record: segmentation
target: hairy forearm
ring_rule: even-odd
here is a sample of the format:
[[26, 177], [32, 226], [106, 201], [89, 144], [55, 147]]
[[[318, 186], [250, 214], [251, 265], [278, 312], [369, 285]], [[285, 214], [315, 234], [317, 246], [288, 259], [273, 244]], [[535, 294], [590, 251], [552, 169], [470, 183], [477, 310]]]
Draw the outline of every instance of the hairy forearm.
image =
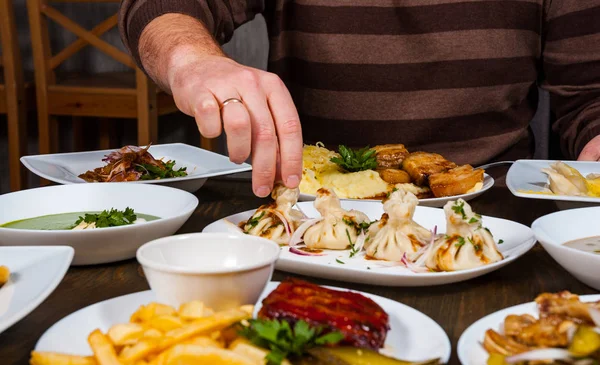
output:
[[194, 18], [183, 14], [171, 13], [156, 18], [147, 25], [141, 35], [139, 43], [139, 51], [142, 64], [149, 76], [165, 91], [171, 92], [171, 86], [169, 70], [178, 65], [198, 60], [207, 56], [225, 56], [220, 46], [203, 24]]

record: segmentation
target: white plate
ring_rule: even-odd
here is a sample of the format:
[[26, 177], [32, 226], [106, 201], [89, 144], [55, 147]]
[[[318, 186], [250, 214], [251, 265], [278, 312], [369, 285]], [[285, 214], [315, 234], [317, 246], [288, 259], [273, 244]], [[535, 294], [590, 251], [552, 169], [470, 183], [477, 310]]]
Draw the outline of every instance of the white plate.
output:
[[[252, 170], [251, 166], [245, 163], [240, 165], [234, 164], [225, 156], [182, 143], [175, 143], [171, 144], [153, 145], [148, 149], [155, 159], [176, 160], [175, 168], [187, 167], [188, 176], [164, 179], [137, 181], [131, 183], [153, 184], [166, 185], [191, 192], [195, 192], [206, 182], [207, 178]], [[86, 183], [78, 175], [105, 165], [102, 160], [104, 156], [114, 151], [110, 150], [30, 156], [21, 157], [21, 162], [33, 173], [48, 180], [61, 184], [71, 184]]]
[[30, 313], [36, 308], [51, 294], [61, 281], [70, 265], [74, 252], [71, 247], [61, 246], [32, 246], [30, 247], [0, 247], [0, 264], [8, 267], [11, 273], [9, 281], [0, 288], [0, 333], [7, 329]]
[[[549, 254], [564, 268], [579, 280], [600, 291], [600, 254], [589, 253], [565, 246], [564, 243], [575, 240], [591, 237], [600, 236], [600, 226], [598, 218], [600, 214], [600, 206], [580, 209], [567, 210], [550, 214], [542, 217], [533, 222], [532, 227], [537, 239]], [[566, 230], [565, 224], [569, 224]]]
[[[498, 246], [505, 257], [504, 260], [478, 268], [453, 272], [425, 273], [415, 273], [405, 268], [399, 266], [391, 267], [378, 267], [378, 261], [370, 260], [365, 260], [363, 256], [349, 259], [349, 250], [338, 251], [330, 250], [325, 250], [326, 256], [300, 256], [289, 252], [289, 247], [283, 247], [280, 257], [276, 264], [276, 269], [298, 274], [351, 282], [388, 286], [425, 286], [445, 284], [463, 281], [494, 271], [508, 264], [527, 252], [535, 243], [535, 238], [530, 228], [515, 222], [484, 216], [482, 223], [492, 231], [496, 239], [503, 239], [504, 243]], [[431, 230], [436, 225], [439, 233], [445, 233], [446, 218], [442, 209], [423, 207], [417, 207], [414, 219], [424, 227]], [[354, 201], [342, 201], [342, 206], [346, 209], [355, 209], [363, 212], [372, 220], [380, 219], [383, 210], [381, 202]], [[219, 220], [206, 227], [203, 232], [221, 232], [230, 231], [230, 225], [223, 220]], [[251, 217], [255, 210], [251, 210], [224, 218], [231, 222], [236, 224]], [[302, 202], [297, 205], [310, 217], [318, 217], [319, 213], [315, 209], [312, 202]], [[341, 260], [344, 264], [338, 263], [336, 259]]]
[[[457, 351], [460, 362], [464, 365], [485, 365], [489, 356], [482, 345], [485, 333], [489, 329], [493, 329], [502, 334], [501, 328], [506, 317], [512, 314], [517, 315], [530, 314], [538, 319], [539, 313], [535, 302], [532, 302], [511, 307], [498, 311], [479, 320], [470, 326], [461, 336], [457, 345]], [[584, 295], [580, 297], [583, 302], [600, 300], [600, 295]]]
[[118, 183], [109, 184], [92, 184], [60, 185], [26, 190], [0, 195], [0, 224], [44, 215], [77, 212], [101, 211], [112, 209], [124, 210], [127, 206], [139, 213], [152, 215], [161, 218], [147, 223], [124, 226], [74, 231], [70, 230], [36, 230], [0, 228], [0, 246], [57, 245], [72, 246], [75, 250], [74, 265], [98, 264], [133, 258], [141, 245], [151, 240], [173, 234], [184, 224], [194, 211], [198, 204], [198, 199], [193, 195], [182, 190], [157, 185]]
[[[156, 299], [151, 291], [144, 291], [107, 300], [84, 308], [62, 319], [45, 332], [36, 345], [35, 351], [47, 351], [83, 355], [92, 355], [87, 340], [88, 334], [97, 328], [105, 332], [114, 324], [128, 322], [131, 314], [140, 306]], [[451, 351], [450, 341], [441, 327], [431, 319], [422, 313], [412, 308], [389, 299], [366, 293], [358, 292], [372, 299], [380, 305], [389, 315], [391, 328], [387, 336], [385, 346], [385, 354], [403, 359], [417, 361], [440, 357], [445, 363], [449, 359]], [[270, 282], [265, 290], [258, 303], [269, 293], [276, 288], [278, 282]], [[256, 310], [260, 309], [259, 303]], [[346, 289], [332, 288], [340, 290]]]
[[[433, 198], [419, 199], [419, 203], [421, 206], [432, 207], [442, 207], [449, 201], [456, 200], [460, 198], [466, 201], [471, 200], [479, 196], [494, 186], [494, 179], [490, 176], [484, 173], [484, 180], [482, 189], [476, 192], [449, 197]], [[317, 197], [314, 195], [301, 193], [299, 197], [299, 201], [314, 201]], [[340, 198], [340, 200], [353, 201], [360, 201], [381, 202], [381, 200], [369, 199], [358, 199]]]
[[[544, 160], [517, 160], [511, 167], [508, 172], [506, 180], [507, 186], [513, 195], [523, 198], [573, 202], [600, 204], [600, 198], [589, 197], [571, 196], [543, 194], [528, 193], [528, 191], [535, 192], [543, 192], [548, 182], [548, 176], [540, 169], [547, 168], [553, 163], [558, 161]], [[570, 166], [576, 169], [585, 176], [591, 173], [600, 173], [600, 162], [564, 161]]]

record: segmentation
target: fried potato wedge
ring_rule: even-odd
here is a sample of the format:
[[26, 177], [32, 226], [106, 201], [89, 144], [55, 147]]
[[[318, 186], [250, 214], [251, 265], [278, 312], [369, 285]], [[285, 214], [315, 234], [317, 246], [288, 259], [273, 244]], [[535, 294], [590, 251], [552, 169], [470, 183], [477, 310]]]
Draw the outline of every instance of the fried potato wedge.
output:
[[[265, 362], [264, 358], [268, 355], [269, 351], [265, 349], [255, 346], [251, 342], [244, 338], [239, 338], [230, 344], [229, 349], [234, 352], [244, 356], [250, 359], [257, 364], [264, 364]], [[286, 359], [280, 364], [285, 365], [291, 365], [291, 363]]]
[[181, 319], [188, 320], [194, 320], [213, 315], [214, 311], [211, 309], [206, 307], [203, 302], [199, 301], [193, 301], [186, 303], [182, 304], [179, 309], [178, 314]]
[[86, 357], [82, 356], [70, 355], [48, 352], [41, 352], [33, 351], [31, 354], [30, 365], [98, 365], [94, 357]]
[[411, 179], [408, 173], [402, 170], [389, 168], [387, 169], [381, 169], [377, 171], [382, 179], [386, 182], [390, 184], [401, 184], [410, 183]]
[[264, 364], [264, 359], [260, 363], [252, 360], [252, 359], [229, 350], [211, 347], [206, 347], [191, 345], [178, 345], [172, 348], [166, 357], [164, 365], [255, 365]]
[[484, 170], [480, 169], [473, 169], [473, 167], [469, 165], [464, 165], [444, 172], [435, 173], [429, 176], [429, 186], [435, 197], [442, 197], [459, 195], [464, 194], [475, 187], [478, 183], [482, 183], [484, 178]]
[[412, 182], [419, 186], [423, 186], [427, 185], [429, 177], [434, 174], [447, 171], [458, 166], [454, 163], [449, 161], [439, 154], [422, 152], [414, 152], [407, 156], [402, 163], [402, 169], [406, 171], [410, 175]]
[[177, 311], [172, 307], [166, 305], [158, 303], [151, 303], [141, 307], [130, 317], [130, 322], [137, 323], [141, 323], [146, 322], [157, 316], [170, 315], [174, 315]]
[[109, 338], [100, 331], [97, 329], [91, 333], [88, 338], [88, 342], [90, 346], [99, 365], [124, 365], [119, 360], [117, 356], [116, 351], [114, 347]]
[[388, 168], [399, 169], [402, 164], [403, 160], [410, 154], [403, 144], [386, 144], [384, 145], [378, 145], [373, 148], [376, 152], [376, 156], [378, 167], [383, 169]]
[[126, 324], [118, 324], [111, 327], [107, 333], [108, 336], [113, 344], [119, 346], [129, 345], [133, 344], [143, 336], [145, 330], [143, 326], [135, 323], [128, 323]]

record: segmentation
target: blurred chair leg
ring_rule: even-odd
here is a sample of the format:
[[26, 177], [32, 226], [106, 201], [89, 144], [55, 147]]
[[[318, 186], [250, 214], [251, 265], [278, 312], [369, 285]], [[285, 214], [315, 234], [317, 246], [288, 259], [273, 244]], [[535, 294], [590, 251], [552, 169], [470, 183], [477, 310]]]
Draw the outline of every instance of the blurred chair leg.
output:
[[80, 116], [72, 116], [71, 121], [72, 119], [72, 129], [73, 141], [72, 139], [73, 147], [73, 151], [77, 152], [85, 150], [84, 135], [84, 125], [83, 127], [84, 119]]
[[136, 68], [137, 102], [137, 108], [138, 146], [144, 146], [150, 143], [158, 144], [158, 118], [157, 97], [156, 88], [143, 72]]
[[114, 148], [116, 139], [116, 131], [115, 127], [114, 120], [107, 118], [99, 118], [100, 135], [99, 146], [101, 150]]

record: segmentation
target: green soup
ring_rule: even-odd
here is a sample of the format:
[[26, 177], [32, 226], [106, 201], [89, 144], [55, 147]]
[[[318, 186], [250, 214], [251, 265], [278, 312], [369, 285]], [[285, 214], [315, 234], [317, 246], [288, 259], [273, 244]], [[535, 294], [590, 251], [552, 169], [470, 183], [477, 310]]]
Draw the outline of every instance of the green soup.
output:
[[[0, 225], [3, 228], [21, 229], [38, 230], [70, 230], [75, 226], [75, 222], [86, 214], [98, 214], [102, 212], [74, 212], [70, 213], [67, 213], [48, 215], [14, 221]], [[141, 218], [150, 221], [159, 219], [159, 217], [140, 213], [136, 213], [137, 219]]]

